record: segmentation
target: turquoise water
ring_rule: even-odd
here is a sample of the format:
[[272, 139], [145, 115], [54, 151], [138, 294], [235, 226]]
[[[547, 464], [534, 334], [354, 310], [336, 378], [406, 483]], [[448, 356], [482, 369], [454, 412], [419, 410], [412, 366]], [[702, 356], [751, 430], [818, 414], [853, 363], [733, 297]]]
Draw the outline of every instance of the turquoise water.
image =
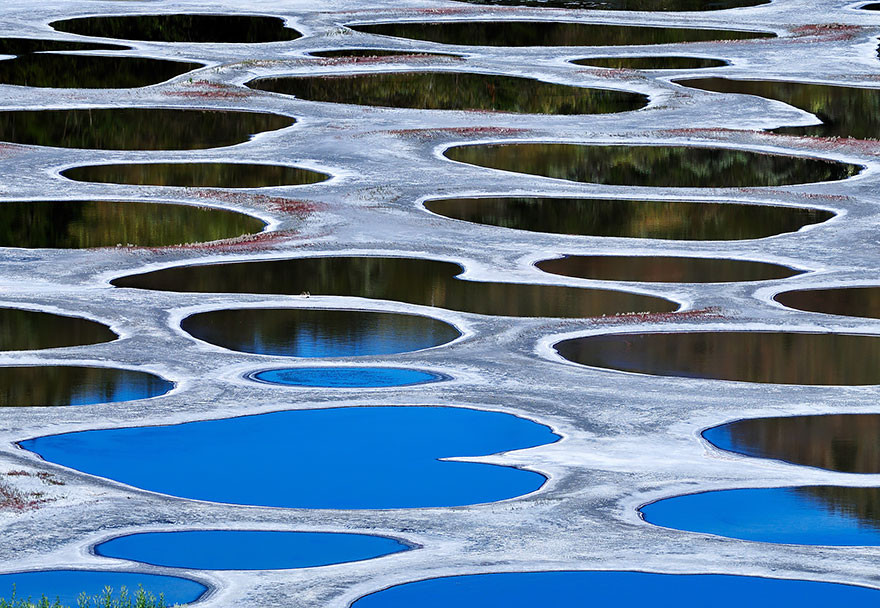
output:
[[238, 530], [201, 530], [193, 531], [139, 533], [116, 538], [95, 546], [95, 554], [103, 556], [131, 560], [161, 566], [180, 568], [214, 570], [263, 570], [314, 567], [369, 559], [407, 550], [411, 547], [391, 538], [359, 534], [338, 533]]
[[316, 368], [287, 368], [266, 370], [250, 374], [249, 378], [266, 383], [293, 386], [337, 388], [375, 388], [414, 385], [439, 381], [445, 379], [443, 375], [420, 370], [384, 367], [318, 367]]
[[700, 606], [715, 608], [779, 608], [783, 606], [812, 607], [871, 605], [880, 600], [880, 592], [873, 589], [840, 584], [726, 575], [672, 575], [637, 572], [597, 571], [559, 571], [555, 572], [518, 572], [437, 578], [395, 586], [361, 598], [352, 604], [352, 608], [463, 608], [530, 608], [568, 606], [596, 608], [676, 608]]
[[544, 485], [545, 477], [535, 472], [490, 464], [444, 461], [440, 458], [480, 456], [552, 443], [559, 438], [546, 426], [509, 414], [454, 407], [351, 407], [289, 411], [175, 425], [75, 432], [27, 440], [19, 444], [49, 461], [144, 489], [185, 498], [239, 504], [297, 508], [370, 509], [450, 506], [491, 502], [531, 493]]
[[190, 603], [200, 598], [207, 590], [206, 586], [189, 579], [169, 576], [111, 571], [81, 570], [48, 570], [0, 575], [0, 597], [10, 601], [15, 586], [15, 597], [24, 599], [30, 597], [37, 600], [45, 594], [52, 602], [57, 598], [65, 605], [77, 606], [77, 597], [84, 592], [90, 596], [103, 594], [105, 587], [111, 587], [114, 591], [113, 595], [118, 598], [121, 587], [125, 587], [131, 596], [141, 585], [148, 592], [157, 597], [163, 593], [166, 604], [170, 605]]
[[666, 527], [754, 541], [808, 545], [862, 546], [880, 546], [880, 520], [874, 509], [880, 495], [879, 488], [858, 488], [827, 486], [803, 486], [797, 487], [724, 490], [679, 496], [648, 504], [640, 510], [647, 522]]

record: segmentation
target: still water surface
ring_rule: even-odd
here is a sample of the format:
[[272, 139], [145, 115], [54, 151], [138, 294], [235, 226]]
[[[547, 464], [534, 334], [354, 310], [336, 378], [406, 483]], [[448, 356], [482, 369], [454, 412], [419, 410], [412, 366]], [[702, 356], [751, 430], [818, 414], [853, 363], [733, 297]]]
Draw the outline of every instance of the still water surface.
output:
[[277, 17], [241, 15], [195, 14], [164, 14], [156, 15], [97, 16], [62, 20], [49, 23], [53, 28], [60, 31], [87, 36], [149, 41], [199, 43], [257, 43], [293, 40], [302, 36], [296, 31], [284, 26], [284, 20]]
[[771, 0], [462, 0], [476, 4], [487, 4], [499, 6], [521, 6], [578, 9], [613, 10], [644, 11], [709, 11], [767, 4]]
[[203, 64], [144, 58], [85, 55], [42, 54], [26, 54], [17, 58], [0, 61], [0, 83], [33, 87], [56, 88], [135, 88], [160, 83], [190, 71], [203, 67]]
[[761, 238], [796, 231], [805, 226], [822, 222], [835, 216], [832, 212], [822, 210], [750, 204], [647, 200], [535, 197], [487, 197], [483, 198], [458, 198], [429, 200], [424, 203], [425, 208], [434, 213], [459, 220], [529, 231], [574, 235], [687, 240], [732, 240]]
[[327, 367], [303, 368], [297, 367], [265, 370], [248, 375], [249, 378], [265, 383], [289, 386], [339, 388], [374, 388], [406, 386], [435, 382], [445, 379], [443, 375], [415, 369], [380, 367]]
[[97, 344], [114, 340], [119, 337], [106, 325], [86, 319], [43, 312], [0, 307], [0, 351], [29, 350]]
[[442, 458], [480, 456], [552, 443], [560, 438], [546, 426], [507, 414], [462, 408], [420, 407], [356, 407], [289, 411], [175, 425], [77, 432], [26, 440], [20, 444], [48, 461], [144, 489], [185, 498], [238, 504], [296, 508], [374, 509], [450, 506], [492, 502], [527, 494], [541, 488], [546, 478], [536, 472], [488, 464], [438, 460]]
[[800, 290], [784, 292], [774, 296], [775, 300], [788, 307], [804, 311], [838, 315], [868, 318], [880, 318], [880, 287], [846, 287], [810, 290]]
[[648, 70], [675, 69], [697, 69], [726, 66], [728, 62], [720, 59], [680, 56], [647, 56], [643, 57], [600, 57], [588, 58], [572, 61], [575, 65], [580, 65], [613, 69]]
[[662, 298], [619, 291], [551, 285], [474, 281], [455, 278], [465, 270], [457, 263], [413, 258], [379, 257], [323, 257], [174, 267], [112, 280], [114, 286], [167, 291], [220, 293], [298, 294], [350, 296], [397, 301], [488, 315], [531, 317], [588, 317], [619, 313], [648, 311], [667, 312], [678, 309], [678, 304]]
[[557, 343], [555, 347], [562, 357], [583, 365], [645, 374], [764, 383], [818, 385], [880, 385], [880, 337], [871, 335], [750, 331], [719, 331], [601, 335], [574, 338]]
[[0, 406], [73, 406], [144, 399], [164, 394], [173, 388], [173, 383], [149, 373], [116, 368], [56, 365], [52, 366], [40, 366], [0, 367]]
[[279, 165], [261, 165], [238, 163], [144, 163], [142, 164], [113, 164], [76, 167], [62, 171], [62, 175], [72, 180], [105, 183], [189, 187], [242, 188], [254, 188], [318, 183], [329, 179], [329, 175], [298, 167]]
[[343, 533], [234, 530], [200, 530], [190, 531], [137, 533], [112, 539], [96, 546], [95, 553], [101, 556], [136, 561], [164, 567], [211, 570], [266, 570], [314, 567], [370, 559], [407, 550], [408, 546], [392, 538], [368, 535]]

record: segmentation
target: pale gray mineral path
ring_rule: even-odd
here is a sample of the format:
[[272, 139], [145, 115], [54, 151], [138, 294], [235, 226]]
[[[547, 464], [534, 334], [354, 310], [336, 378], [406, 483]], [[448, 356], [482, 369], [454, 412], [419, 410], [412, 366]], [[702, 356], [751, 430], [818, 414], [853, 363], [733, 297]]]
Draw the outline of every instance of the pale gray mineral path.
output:
[[[880, 585], [880, 548], [788, 546], [748, 542], [654, 527], [639, 520], [636, 507], [661, 497], [707, 489], [805, 484], [871, 485], [880, 480], [719, 453], [699, 437], [701, 429], [740, 417], [829, 412], [878, 412], [878, 387], [796, 387], [654, 377], [582, 368], [559, 360], [549, 346], [562, 336], [613, 331], [777, 328], [880, 333], [880, 322], [782, 310], [770, 297], [782, 289], [875, 281], [876, 277], [880, 147], [874, 143], [770, 137], [756, 130], [816, 122], [815, 117], [778, 102], [689, 90], [668, 83], [671, 78], [707, 71], [637, 72], [590, 69], [565, 62], [591, 53], [576, 48], [516, 49], [467, 47], [465, 61], [447, 58], [390, 59], [367, 65], [305, 57], [308, 50], [361, 46], [447, 52], [443, 45], [373, 36], [346, 30], [345, 23], [394, 20], [539, 19], [769, 30], [781, 36], [772, 40], [671, 45], [653, 52], [718, 56], [734, 63], [711, 74], [776, 77], [866, 86], [878, 82], [880, 13], [855, 10], [859, 3], [839, 0], [776, 0], [767, 6], [703, 13], [639, 13], [496, 8], [438, 0], [274, 1], [185, 1], [14, 0], [0, 3], [0, 29], [4, 36], [51, 37], [50, 21], [77, 16], [155, 12], [259, 13], [284, 17], [306, 35], [296, 41], [258, 45], [135, 43], [131, 54], [204, 61], [208, 67], [164, 84], [129, 91], [49, 90], [0, 85], [0, 107], [10, 108], [167, 106], [263, 110], [296, 116], [297, 125], [233, 147], [191, 152], [105, 152], [10, 146], [0, 148], [0, 199], [97, 198], [208, 203], [258, 214], [290, 236], [245, 248], [111, 249], [79, 252], [9, 249], [0, 253], [0, 304], [82, 315], [109, 323], [124, 339], [99, 346], [0, 354], [0, 364], [73, 362], [147, 369], [178, 383], [169, 395], [142, 401], [68, 408], [8, 408], [0, 416], [0, 469], [50, 470], [67, 484], [46, 490], [55, 500], [34, 511], [0, 514], [1, 570], [95, 566], [163, 572], [168, 570], [97, 557], [88, 548], [102, 538], [133, 530], [236, 527], [367, 532], [393, 535], [424, 546], [418, 550], [353, 564], [279, 572], [189, 574], [213, 587], [203, 606], [342, 608], [361, 595], [400, 582], [453, 573], [555, 569], [617, 569], [744, 574]], [[292, 408], [371, 405], [455, 404], [510, 412], [547, 423], [565, 437], [559, 443], [485, 459], [534, 468], [551, 478], [541, 491], [519, 499], [470, 507], [375, 511], [291, 510], [201, 503], [143, 492], [43, 462], [13, 444], [20, 439], [65, 431], [209, 419]], [[688, 190], [597, 186], [470, 167], [443, 159], [440, 151], [453, 143], [532, 141], [689, 143], [800, 153], [862, 164], [868, 170], [844, 182], [786, 187], [702, 191], [697, 199], [762, 202], [833, 209], [840, 217], [792, 234], [751, 241], [695, 242], [556, 236], [480, 226], [433, 216], [419, 205], [424, 198], [484, 194], [696, 197]], [[814, 271], [798, 277], [763, 283], [674, 286], [647, 283], [641, 290], [680, 301], [686, 310], [719, 307], [721, 318], [692, 316], [616, 322], [488, 317], [359, 298], [180, 294], [114, 289], [108, 279], [133, 271], [187, 262], [339, 253], [427, 256], [463, 263], [469, 278], [584, 285], [600, 283], [541, 274], [531, 262], [560, 253], [689, 254], [768, 260]], [[194, 341], [175, 327], [188, 312], [248, 304], [395, 310], [428, 314], [457, 324], [466, 335], [452, 345], [404, 355], [357, 360], [438, 370], [455, 377], [452, 382], [382, 391], [281, 389], [241, 380], [242, 373], [291, 360], [229, 352]], [[382, 109], [310, 102], [236, 87], [257, 76], [429, 67], [534, 76], [554, 82], [617, 88], [650, 94], [650, 107], [625, 114], [569, 117]], [[274, 209], [263, 197], [188, 194], [186, 189], [77, 183], [60, 177], [58, 171], [77, 164], [180, 159], [289, 163], [333, 173], [332, 181], [315, 185], [263, 189], [254, 193], [315, 203], [318, 209], [302, 220]], [[632, 48], [600, 49], [594, 55], [633, 54]], [[231, 87], [227, 95], [200, 81]]]

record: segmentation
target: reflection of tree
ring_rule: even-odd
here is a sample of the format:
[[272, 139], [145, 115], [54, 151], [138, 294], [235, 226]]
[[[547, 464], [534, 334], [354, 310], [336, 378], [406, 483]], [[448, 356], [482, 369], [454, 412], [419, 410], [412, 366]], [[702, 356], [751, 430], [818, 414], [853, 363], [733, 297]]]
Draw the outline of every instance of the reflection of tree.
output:
[[137, 88], [163, 82], [183, 73], [199, 68], [201, 64], [143, 58], [71, 55], [37, 54], [0, 61], [0, 83], [36, 87], [73, 88]]
[[23, 55], [29, 53], [52, 51], [110, 50], [125, 50], [131, 47], [100, 43], [68, 41], [46, 39], [0, 38], [0, 55]]
[[649, 333], [583, 337], [561, 342], [555, 347], [564, 358], [586, 365], [648, 374], [769, 383], [829, 385], [863, 385], [880, 384], [880, 337], [860, 335], [791, 333], [775, 332], [723, 332]]
[[462, 268], [454, 263], [407, 258], [353, 257], [329, 257], [176, 267], [113, 280], [115, 286], [172, 291], [283, 294], [339, 295], [391, 300], [483, 314], [511, 316], [586, 317], [617, 313], [650, 311], [665, 312], [675, 310], [678, 305], [660, 298], [609, 290], [511, 283], [466, 281], [453, 278], [462, 272]]
[[476, 4], [488, 4], [506, 6], [523, 6], [581, 9], [646, 11], [697, 11], [720, 10], [739, 7], [753, 6], [767, 3], [771, 0], [462, 0]]
[[453, 110], [460, 109], [552, 114], [581, 114], [619, 112], [639, 109], [647, 104], [647, 96], [626, 92], [547, 83], [532, 79], [506, 76], [449, 72], [397, 72], [335, 76], [272, 78], [253, 81], [248, 85], [255, 88], [294, 96], [308, 100], [392, 107]]
[[130, 108], [107, 109], [14, 111], [0, 112], [0, 139], [6, 142], [71, 148], [140, 150], [199, 149], [231, 145], [247, 141], [251, 135], [265, 131], [277, 130], [292, 125], [295, 120], [283, 116], [257, 112]]
[[168, 42], [189, 42], [254, 43], [293, 40], [300, 37], [299, 33], [292, 29], [284, 27], [284, 21], [276, 17], [229, 15], [168, 14], [164, 15], [146, 15], [79, 18], [57, 21], [50, 24], [55, 30], [88, 36], [134, 40], [146, 40]]
[[0, 308], [0, 350], [28, 350], [93, 344], [111, 341], [118, 337], [107, 326], [90, 320], [47, 313], [6, 308]]
[[254, 353], [306, 357], [329, 357], [390, 354], [423, 349], [446, 343], [461, 335], [453, 326], [429, 317], [404, 314], [340, 310], [292, 309], [234, 309], [195, 314], [183, 320], [180, 327], [194, 336], [207, 342], [234, 350]]
[[838, 288], [811, 290], [802, 290], [786, 292], [776, 295], [775, 299], [783, 305], [800, 310], [840, 315], [871, 318], [880, 318], [880, 287], [853, 287], [851, 288]]
[[425, 207], [434, 213], [466, 221], [531, 231], [582, 235], [695, 240], [727, 240], [759, 238], [797, 230], [805, 225], [821, 222], [833, 217], [834, 213], [815, 209], [790, 208], [766, 205], [747, 205], [727, 203], [644, 201], [610, 199], [527, 198], [472, 198], [432, 200], [425, 203]]
[[723, 60], [698, 57], [668, 56], [666, 57], [597, 57], [573, 61], [572, 63], [579, 65], [617, 69], [651, 70], [662, 69], [696, 69], [725, 66], [727, 62]]
[[151, 397], [166, 392], [172, 387], [171, 383], [149, 373], [109, 368], [73, 366], [35, 366], [31, 367], [0, 367], [0, 406], [58, 406], [108, 402]]
[[832, 513], [856, 518], [864, 525], [880, 529], [880, 488], [872, 487], [817, 486], [791, 488], [793, 492], [802, 498], [811, 499], [811, 503], [819, 500], [819, 504]]
[[265, 224], [259, 219], [236, 212], [187, 205], [104, 201], [27, 201], [0, 203], [0, 246], [36, 248], [79, 248], [113, 246], [117, 244], [131, 244], [141, 246], [161, 246], [226, 239], [260, 231]]
[[774, 37], [772, 33], [720, 30], [606, 25], [594, 24], [523, 21], [474, 21], [470, 22], [450, 22], [392, 23], [351, 26], [356, 30], [369, 33], [450, 44], [481, 46], [603, 46], [648, 45], [698, 41], [735, 40]]
[[741, 420], [708, 430], [704, 434], [707, 439], [722, 448], [752, 456], [781, 460], [797, 464], [850, 473], [880, 473], [880, 414], [837, 414], [747, 419]]
[[296, 185], [316, 183], [328, 179], [328, 175], [306, 169], [279, 165], [257, 165], [238, 163], [147, 163], [145, 164], [118, 164], [77, 167], [61, 172], [66, 177], [80, 181], [143, 185], [160, 185], [193, 187], [248, 188], [289, 185]]
[[612, 146], [565, 144], [502, 144], [498, 145], [470, 145], [450, 148], [445, 154], [450, 159], [480, 166], [563, 179], [593, 183], [663, 187], [699, 187], [703, 188], [769, 186], [839, 180], [859, 173], [859, 166], [832, 161], [718, 148], [706, 148], [687, 146]]
[[600, 255], [596, 256], [566, 256], [562, 258], [539, 261], [535, 266], [546, 272], [572, 277], [605, 280], [658, 282], [712, 283], [769, 280], [789, 277], [800, 273], [788, 267], [762, 262], [712, 258], [657, 256], [619, 256]]
[[791, 127], [775, 129], [777, 133], [826, 137], [851, 137], [864, 139], [880, 137], [880, 89], [770, 81], [744, 81], [721, 78], [680, 80], [678, 83], [690, 87], [713, 92], [748, 94], [781, 101], [816, 115], [824, 124], [804, 127]]

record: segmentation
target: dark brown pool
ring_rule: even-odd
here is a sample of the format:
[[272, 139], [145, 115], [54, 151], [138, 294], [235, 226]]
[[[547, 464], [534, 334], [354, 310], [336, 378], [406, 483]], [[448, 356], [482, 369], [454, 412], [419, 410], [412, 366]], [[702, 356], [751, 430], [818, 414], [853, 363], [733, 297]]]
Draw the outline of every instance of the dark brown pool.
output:
[[298, 294], [349, 296], [396, 301], [487, 315], [527, 317], [591, 317], [617, 313], [651, 311], [666, 312], [677, 310], [678, 304], [662, 298], [613, 290], [547, 285], [464, 280], [455, 278], [465, 270], [459, 264], [428, 259], [385, 257], [318, 257], [263, 261], [181, 266], [118, 278], [111, 281], [114, 286], [167, 291], [217, 293]]
[[776, 37], [774, 33], [734, 30], [656, 27], [539, 21], [521, 21], [498, 20], [492, 21], [406, 22], [348, 26], [355, 30], [373, 34], [457, 45], [529, 47], [534, 46], [609, 46], [648, 45], [721, 40], [741, 40]]
[[309, 56], [325, 58], [368, 58], [393, 57], [416, 58], [443, 57], [461, 59], [460, 55], [441, 53], [434, 53], [419, 51], [407, 51], [384, 49], [354, 48], [348, 49], [338, 49], [308, 52]]
[[97, 344], [115, 340], [119, 337], [106, 325], [86, 319], [43, 312], [0, 307], [0, 351], [31, 350]]
[[805, 226], [822, 222], [834, 217], [834, 213], [825, 210], [750, 204], [676, 201], [541, 197], [478, 197], [428, 200], [423, 205], [431, 212], [450, 218], [476, 223], [537, 232], [594, 236], [689, 240], [730, 240], [755, 239], [796, 231]]
[[848, 473], [880, 474], [880, 414], [827, 414], [743, 419], [708, 429], [702, 434], [708, 441], [721, 449], [755, 457], [774, 459], [801, 465]]
[[160, 83], [193, 70], [203, 67], [203, 64], [134, 57], [40, 53], [26, 55], [0, 61], [0, 84], [7, 84], [33, 87], [54, 88], [136, 88]]
[[295, 123], [294, 119], [284, 116], [258, 112], [140, 108], [100, 108], [93, 109], [0, 111], [0, 140], [13, 143], [70, 148], [120, 150], [171, 150], [202, 149], [227, 146], [245, 142], [258, 133], [282, 129]]
[[861, 166], [821, 159], [731, 149], [688, 146], [613, 145], [552, 144], [548, 143], [523, 143], [519, 144], [482, 144], [451, 147], [443, 153], [451, 160], [483, 167], [581, 182], [618, 185], [669, 187], [720, 188], [774, 186], [841, 180], [859, 174]]
[[121, 201], [11, 201], [0, 204], [0, 247], [43, 248], [85, 248], [127, 245], [154, 247], [221, 240], [259, 232], [266, 226], [264, 222], [252, 216], [228, 210], [191, 205]]
[[462, 0], [469, 3], [502, 6], [519, 6], [576, 9], [616, 10], [639, 11], [710, 11], [766, 4], [771, 0]]
[[173, 389], [173, 383], [149, 373], [132, 370], [99, 367], [57, 366], [34, 366], [0, 367], [0, 407], [37, 406], [72, 406], [135, 400], [149, 398], [163, 394]]
[[528, 78], [486, 74], [440, 71], [436, 72], [420, 71], [291, 77], [261, 78], [247, 83], [252, 88], [294, 96], [304, 100], [402, 108], [457, 110], [483, 110], [521, 113], [561, 114], [565, 115], [624, 112], [639, 109], [648, 105], [647, 95], [607, 89], [589, 88], [550, 83]]
[[843, 287], [823, 289], [813, 289], [789, 291], [778, 294], [773, 299], [785, 306], [804, 311], [846, 316], [869, 318], [880, 318], [880, 287], [874, 286], [861, 286], [857, 287]]
[[284, 20], [278, 17], [243, 15], [213, 14], [163, 14], [159, 15], [95, 16], [61, 20], [49, 23], [54, 29], [75, 34], [105, 38], [167, 42], [208, 43], [257, 43], [294, 40], [302, 36], [299, 32], [285, 26]]
[[747, 331], [696, 332], [596, 335], [565, 340], [554, 345], [560, 355], [573, 362], [588, 366], [653, 375], [763, 383], [813, 385], [880, 385], [880, 336], [850, 334]]
[[571, 63], [578, 65], [615, 69], [650, 70], [679, 69], [699, 69], [726, 66], [728, 62], [720, 59], [680, 56], [646, 56], [644, 57], [595, 57], [576, 60]]
[[561, 258], [538, 261], [535, 265], [541, 270], [554, 274], [578, 278], [603, 280], [682, 283], [717, 283], [782, 279], [802, 273], [787, 266], [755, 261], [727, 259], [667, 256], [621, 256], [603, 255], [587, 256], [569, 255]]
[[80, 181], [123, 184], [195, 187], [237, 188], [253, 188], [288, 185], [301, 185], [321, 182], [329, 179], [329, 175], [302, 168], [278, 165], [261, 165], [237, 163], [141, 163], [137, 164], [114, 164], [77, 167], [65, 170], [61, 174], [69, 179]]

